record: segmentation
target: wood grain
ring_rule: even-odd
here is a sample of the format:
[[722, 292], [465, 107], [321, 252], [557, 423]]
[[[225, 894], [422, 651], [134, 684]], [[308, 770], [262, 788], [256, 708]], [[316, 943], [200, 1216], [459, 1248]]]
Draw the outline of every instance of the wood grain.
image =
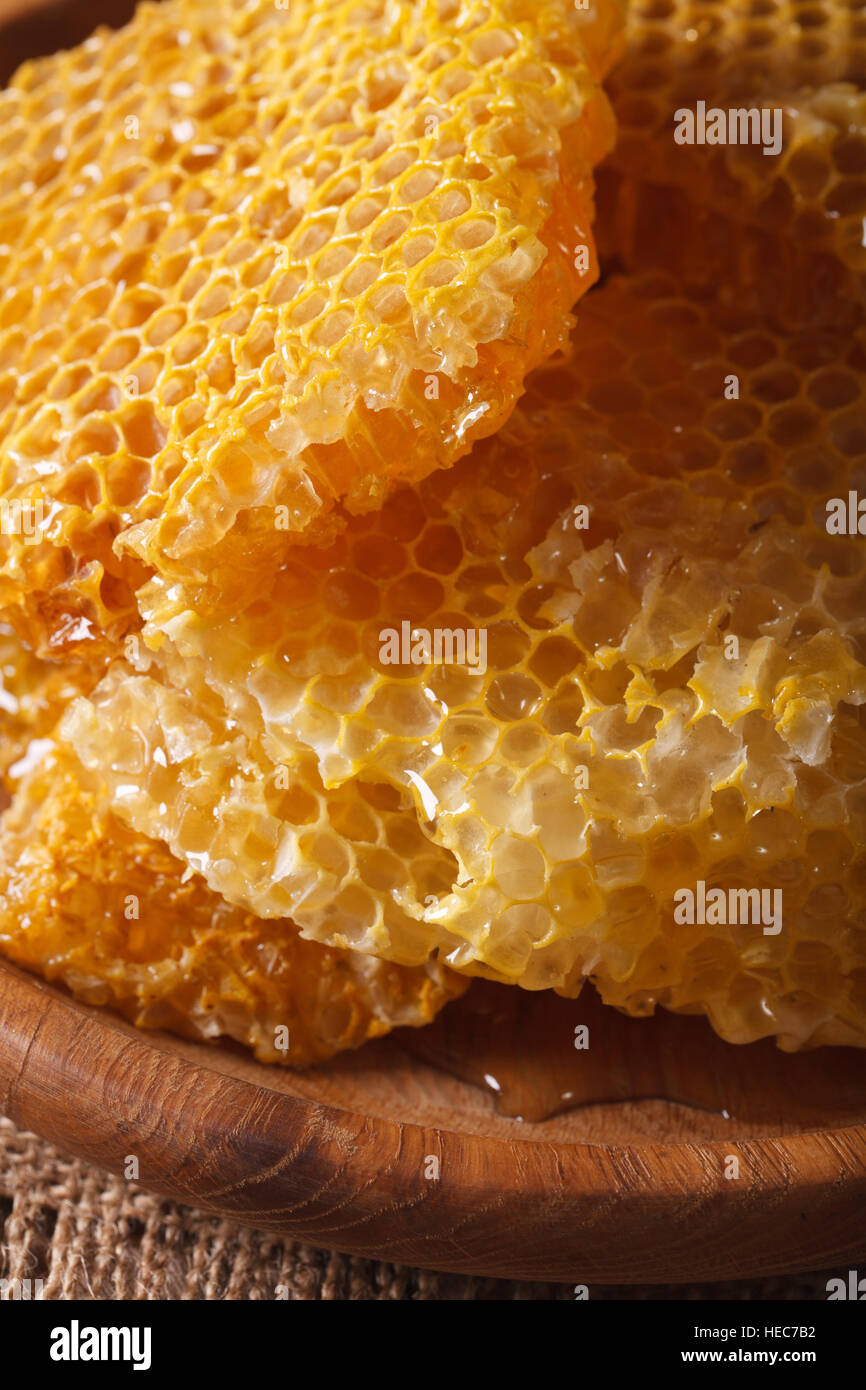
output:
[[[545, 1125], [524, 1126], [492, 1116], [485, 1095], [385, 1046], [356, 1064], [295, 1076], [260, 1066], [230, 1052], [137, 1032], [108, 1015], [85, 1008], [11, 967], [0, 967], [0, 1111], [75, 1154], [121, 1175], [128, 1154], [139, 1157], [141, 1183], [158, 1193], [244, 1222], [340, 1251], [448, 1271], [588, 1283], [734, 1279], [810, 1268], [855, 1266], [866, 1256], [866, 1126], [756, 1140], [583, 1142], [541, 1138]], [[630, 1108], [636, 1135], [647, 1124], [642, 1101]], [[725, 1180], [724, 1166], [732, 1154], [740, 1163], [740, 1180]], [[430, 1155], [439, 1159], [439, 1180], [424, 1177]], [[395, 1092], [405, 1097], [402, 1118], [394, 1118]], [[451, 1122], [456, 1108], [463, 1118], [460, 1130]], [[416, 1105], [410, 1077], [425, 1102]]]

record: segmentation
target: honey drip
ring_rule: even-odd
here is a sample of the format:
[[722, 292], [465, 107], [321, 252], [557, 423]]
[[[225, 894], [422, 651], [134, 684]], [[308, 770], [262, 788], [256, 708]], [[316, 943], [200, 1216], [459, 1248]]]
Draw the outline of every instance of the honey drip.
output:
[[[500, 1115], [535, 1123], [589, 1103], [662, 1098], [720, 1114], [732, 1120], [822, 1128], [866, 1120], [866, 1055], [860, 1049], [833, 1047], [795, 1054], [782, 1053], [771, 1039], [737, 1047], [716, 1036], [705, 1017], [678, 1015], [659, 1009], [652, 1018], [632, 1019], [603, 1004], [589, 986], [577, 1000], [562, 999], [548, 991], [532, 992], [478, 980], [462, 998], [449, 1004], [429, 1026], [419, 1030], [404, 1029], [397, 1035], [400, 1045], [418, 1059], [489, 1092]], [[588, 1047], [576, 1048], [576, 1029], [583, 1024], [588, 1030]]]

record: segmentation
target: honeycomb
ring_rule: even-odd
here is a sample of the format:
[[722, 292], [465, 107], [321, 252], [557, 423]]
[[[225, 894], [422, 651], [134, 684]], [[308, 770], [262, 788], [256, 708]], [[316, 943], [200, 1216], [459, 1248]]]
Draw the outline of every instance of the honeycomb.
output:
[[200, 609], [253, 599], [294, 540], [325, 541], [349, 513], [378, 507], [391, 486], [451, 463], [508, 416], [528, 371], [564, 342], [573, 303], [595, 278], [592, 168], [612, 143], [612, 117], [598, 80], [617, 49], [621, 0], [597, 0], [590, 13], [565, 0], [364, 0], [167, 0], [140, 6], [130, 24], [63, 53], [23, 64], [0, 97], [0, 492], [36, 514], [38, 535], [0, 534], [0, 607], [25, 641], [42, 655], [85, 655], [138, 624], [133, 592], [152, 571], [188, 584]]
[[737, 217], [694, 205], [685, 189], [625, 179], [608, 165], [599, 172], [597, 234], [606, 270], [639, 274], [661, 270], [674, 276], [685, 295], [711, 296], [732, 309], [744, 307], [781, 328], [797, 332], [808, 326], [856, 328], [862, 313], [863, 293], [861, 278], [830, 251], [801, 248], [792, 238], [748, 222], [745, 204]]
[[85, 667], [78, 663], [53, 663], [40, 660], [24, 647], [9, 627], [0, 623], [0, 778], [11, 786], [27, 764], [27, 753], [35, 740], [34, 754], [38, 754], [42, 743], [52, 732], [62, 711], [76, 695], [90, 692], [100, 675], [99, 667]]
[[0, 949], [16, 962], [64, 984], [88, 1004], [109, 1005], [141, 1027], [164, 1027], [206, 1042], [227, 1036], [250, 1047], [259, 1060], [305, 1067], [399, 1026], [427, 1024], [444, 1002], [464, 991], [467, 981], [438, 966], [409, 970], [351, 952], [333, 950], [302, 939], [290, 921], [261, 921], [217, 898], [198, 875], [190, 876], [165, 847], [133, 833], [113, 816], [99, 782], [89, 782], [71, 750], [55, 742], [21, 783], [0, 832]]
[[[782, 1048], [866, 1042], [866, 561], [861, 537], [828, 531], [828, 502], [866, 488], [865, 324], [781, 333], [746, 307], [686, 297], [668, 276], [614, 277], [587, 297], [567, 355], [534, 374], [511, 421], [454, 468], [397, 490], [377, 512], [356, 517], [329, 544], [289, 554], [271, 591], [227, 618], [202, 617], [180, 587], [155, 578], [138, 595], [145, 623], [137, 659], [115, 663], [90, 698], [74, 701], [60, 726], [87, 766], [106, 778], [117, 814], [138, 832], [162, 840], [228, 900], [265, 918], [291, 915], [304, 937], [416, 967], [435, 957], [468, 974], [574, 995], [589, 977], [607, 1002], [635, 1015], [664, 1007], [707, 1014], [718, 1034], [735, 1043], [774, 1035]], [[782, 891], [782, 922], [679, 923], [679, 892]], [[457, 631], [486, 641], [485, 661], [430, 660], [422, 635]], [[404, 631], [420, 652], [386, 651], [382, 634]], [[416, 874], [418, 832], [428, 844], [424, 875]]]
[[[621, 49], [621, 7], [524, 0], [302, 0], [282, 12], [265, 0], [171, 0], [141, 7], [127, 29], [22, 68], [0, 100], [0, 489], [9, 504], [41, 509], [39, 535], [0, 528], [0, 605], [26, 643], [57, 666], [10, 646], [10, 762], [66, 708], [48, 760], [24, 773], [0, 836], [0, 949], [142, 1024], [247, 1042], [263, 1060], [314, 1061], [402, 1022], [423, 1023], [473, 975], [574, 996], [590, 978], [607, 1004], [637, 1016], [668, 1008], [702, 1014], [732, 1043], [773, 1036], [783, 1049], [866, 1042], [866, 567], [856, 499], [866, 495], [866, 120], [864, 15], [839, 0], [643, 0], [628, 7], [625, 59], [608, 78], [620, 139], [598, 177], [604, 283], [583, 298], [570, 340], [568, 311], [595, 279], [594, 168], [611, 144], [612, 116], [599, 86]], [[697, 105], [783, 109], [783, 149], [676, 144], [673, 112]], [[277, 1025], [291, 1026], [290, 1057], [273, 1045]]]
[[[647, 0], [639, 0], [628, 7], [625, 58], [611, 76], [609, 87], [617, 121], [618, 141], [601, 178], [599, 238], [627, 269], [663, 265], [686, 282], [713, 282], [734, 298], [747, 287], [763, 298], [763, 307], [794, 320], [827, 313], [853, 296], [862, 300], [866, 253], [863, 232], [866, 205], [866, 20], [860, 8], [843, 0]], [[674, 138], [676, 111], [696, 111], [701, 100], [708, 109], [782, 111], [782, 151], [769, 156], [756, 144], [678, 144]]]

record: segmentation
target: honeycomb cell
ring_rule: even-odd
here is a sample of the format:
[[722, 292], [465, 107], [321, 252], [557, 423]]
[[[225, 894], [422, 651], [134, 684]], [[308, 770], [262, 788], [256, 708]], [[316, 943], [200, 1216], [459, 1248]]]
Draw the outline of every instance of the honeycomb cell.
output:
[[29, 762], [28, 751], [36, 740], [34, 753], [38, 753], [41, 742], [50, 736], [61, 713], [75, 696], [90, 692], [101, 674], [99, 666], [86, 668], [75, 662], [55, 663], [41, 660], [28, 651], [7, 625], [0, 625], [0, 778], [10, 788]]
[[[621, 0], [602, 0], [583, 14], [567, 0], [404, 3], [397, 14], [385, 0], [304, 0], [282, 7], [269, 0], [167, 0], [141, 6], [127, 27], [97, 33], [77, 49], [24, 64], [0, 98], [0, 204], [0, 490], [47, 513], [38, 545], [0, 536], [0, 606], [33, 650], [84, 654], [137, 626], [133, 592], [153, 571], [190, 584], [203, 611], [254, 598], [294, 541], [330, 538], [346, 515], [381, 506], [390, 487], [450, 464], [509, 415], [528, 371], [566, 341], [571, 306], [595, 279], [592, 168], [611, 145], [614, 125], [598, 80], [613, 56], [621, 23]], [[92, 362], [98, 352], [102, 403], [93, 400]]]
[[250, 1047], [259, 1060], [303, 1067], [401, 1026], [420, 1026], [467, 986], [465, 980], [437, 965], [407, 970], [355, 952], [337, 951], [303, 940], [290, 920], [263, 921], [225, 903], [162, 846], [130, 831], [112, 814], [100, 783], [87, 777], [70, 748], [51, 742], [37, 765], [21, 781], [0, 832], [0, 948], [7, 957], [64, 985], [88, 1004], [109, 1005], [141, 1027], [166, 1028], [209, 1043], [226, 1036]]
[[[774, 1034], [782, 1047], [866, 1042], [866, 1020], [855, 984], [865, 962], [864, 799], [856, 794], [866, 756], [866, 557], [860, 536], [828, 531], [829, 503], [866, 487], [866, 459], [856, 426], [866, 419], [864, 395], [813, 412], [809, 441], [826, 466], [808, 506], [789, 475], [790, 441], [776, 439], [777, 383], [797, 378], [792, 400], [808, 402], [828, 368], [866, 347], [863, 324], [785, 334], [744, 307], [686, 297], [667, 276], [613, 277], [584, 300], [572, 352], [534, 373], [510, 422], [462, 463], [395, 494], [392, 509], [351, 521], [340, 540], [288, 556], [269, 596], [228, 620], [201, 615], [181, 588], [155, 579], [139, 593], [144, 637], [138, 661], [114, 664], [91, 698], [73, 703], [62, 727], [88, 766], [109, 781], [116, 813], [139, 832], [162, 839], [229, 900], [264, 917], [290, 915], [306, 938], [418, 966], [436, 956], [462, 972], [574, 994], [590, 976], [607, 1002], [638, 1015], [665, 1006], [707, 1013], [718, 1032], [736, 1043]], [[331, 816], [327, 833], [298, 834], [268, 790], [282, 767], [325, 808], [335, 796], [362, 798], [374, 817], [395, 819], [388, 845], [414, 825], [428, 847], [423, 875], [407, 855], [402, 878], [380, 852], [359, 867], [359, 841]], [[393, 514], [412, 518], [403, 574], [380, 583], [376, 607], [335, 628], [331, 585], [365, 591], [351, 557], [394, 539]], [[716, 892], [751, 916], [737, 923], [677, 921], [678, 893]], [[658, 363], [691, 402], [687, 428], [649, 386]], [[415, 568], [429, 535], [441, 535], [449, 563], [433, 576]], [[798, 964], [819, 944], [833, 963], [809, 987]], [[601, 399], [589, 389], [597, 361], [620, 363]], [[360, 883], [368, 897], [356, 917], [340, 906]], [[195, 805], [205, 841], [190, 841], [185, 819]], [[776, 889], [784, 894], [780, 931], [768, 915]], [[364, 794], [369, 784], [389, 788], [393, 803]], [[719, 428], [727, 406], [737, 428]]]
[[[866, 128], [866, 39], [858, 11], [837, 0], [811, 12], [805, 26], [802, 9], [790, 0], [769, 0], [760, 14], [739, 0], [709, 9], [699, 0], [676, 0], [661, 8], [641, 2], [627, 9], [626, 54], [608, 81], [618, 127], [617, 145], [599, 176], [599, 243], [604, 253], [632, 271], [658, 266], [675, 273], [683, 284], [713, 286], [733, 303], [744, 295], [782, 322], [830, 320], [853, 299], [862, 303], [866, 253], [863, 242], [863, 133]], [[725, 113], [725, 143], [702, 142], [696, 123], [691, 144], [674, 139], [687, 111], [697, 117], [700, 102], [704, 111]], [[732, 144], [729, 113], [766, 112], [766, 130], [736, 128]], [[779, 112], [780, 148], [775, 144], [774, 112]]]

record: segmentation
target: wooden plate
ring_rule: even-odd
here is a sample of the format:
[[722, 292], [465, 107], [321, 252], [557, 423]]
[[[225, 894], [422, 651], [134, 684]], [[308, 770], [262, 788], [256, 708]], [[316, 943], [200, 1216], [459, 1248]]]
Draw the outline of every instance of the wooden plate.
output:
[[[592, 1104], [541, 1123], [523, 1123], [497, 1115], [491, 1096], [424, 1063], [391, 1038], [300, 1076], [259, 1065], [237, 1051], [189, 1044], [164, 1035], [139, 1033], [106, 1013], [91, 1010], [9, 966], [0, 966], [0, 1110], [69, 1151], [120, 1174], [134, 1155], [142, 1185], [183, 1202], [340, 1251], [449, 1271], [578, 1282], [661, 1282], [745, 1277], [811, 1268], [855, 1266], [866, 1257], [866, 1123], [824, 1126], [737, 1122], [677, 1103], [655, 1100]], [[99, 21], [123, 22], [133, 0], [76, 0], [47, 7], [38, 0], [0, 0], [0, 83], [23, 58], [80, 41]], [[740, 1178], [728, 1179], [732, 1157], [739, 1161]]]
[[[294, 1074], [263, 1066], [228, 1048], [211, 1048], [133, 1029], [105, 1013], [87, 1008], [8, 965], [0, 969], [0, 1110], [68, 1151], [121, 1175], [128, 1156], [138, 1157], [140, 1183], [156, 1192], [228, 1217], [341, 1251], [446, 1271], [591, 1284], [731, 1279], [805, 1269], [857, 1267], [866, 1253], [866, 1123], [800, 1133], [743, 1132], [722, 1117], [662, 1100], [590, 1105], [535, 1125], [497, 1116], [490, 1096], [419, 1061], [389, 1038], [307, 1073]], [[739, 1180], [724, 1177], [732, 1156], [739, 1161]]]

